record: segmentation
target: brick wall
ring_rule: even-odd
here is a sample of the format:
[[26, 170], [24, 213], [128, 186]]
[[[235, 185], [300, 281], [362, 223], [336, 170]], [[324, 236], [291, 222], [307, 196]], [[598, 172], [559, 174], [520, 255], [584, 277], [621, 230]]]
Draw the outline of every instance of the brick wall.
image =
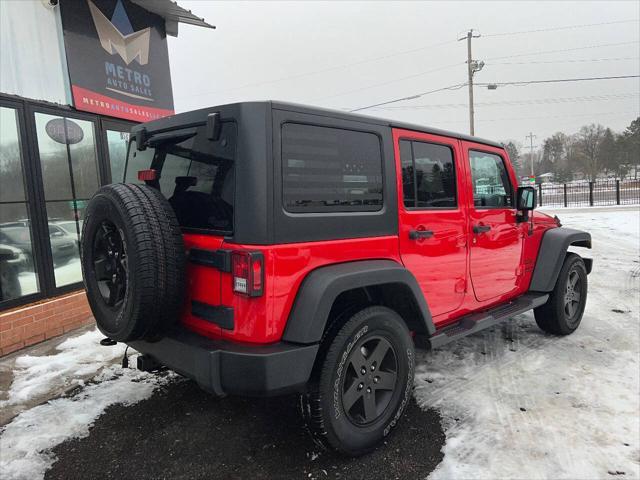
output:
[[0, 313], [0, 357], [27, 346], [55, 337], [84, 325], [94, 322], [84, 291], [80, 291], [52, 299]]

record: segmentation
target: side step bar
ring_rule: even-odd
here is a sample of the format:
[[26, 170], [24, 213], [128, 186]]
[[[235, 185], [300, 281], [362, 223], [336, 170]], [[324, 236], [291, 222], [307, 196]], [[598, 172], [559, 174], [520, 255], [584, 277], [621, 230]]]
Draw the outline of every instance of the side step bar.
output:
[[500, 305], [484, 312], [471, 314], [461, 318], [458, 322], [438, 330], [428, 340], [431, 348], [436, 348], [469, 335], [473, 334], [507, 320], [512, 317], [545, 304], [548, 299], [548, 294], [531, 293], [527, 293], [508, 303]]

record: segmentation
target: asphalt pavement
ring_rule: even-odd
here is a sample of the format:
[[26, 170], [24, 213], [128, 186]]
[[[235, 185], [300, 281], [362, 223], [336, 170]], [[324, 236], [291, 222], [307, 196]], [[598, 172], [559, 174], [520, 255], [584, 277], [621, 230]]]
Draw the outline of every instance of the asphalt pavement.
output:
[[348, 458], [330, 451], [322, 451], [308, 435], [298, 413], [296, 396], [263, 399], [230, 397], [216, 398], [201, 390], [192, 381], [178, 380], [163, 387], [148, 399], [128, 407], [120, 405], [111, 406], [96, 421], [88, 437], [66, 441], [52, 451], [59, 459], [46, 474], [45, 479], [201, 479], [307, 479], [338, 478], [361, 479], [411, 479], [424, 478], [442, 461], [441, 449], [445, 440], [438, 413], [431, 410], [423, 411], [413, 401], [408, 407], [402, 420], [384, 444], [372, 453], [360, 458]]

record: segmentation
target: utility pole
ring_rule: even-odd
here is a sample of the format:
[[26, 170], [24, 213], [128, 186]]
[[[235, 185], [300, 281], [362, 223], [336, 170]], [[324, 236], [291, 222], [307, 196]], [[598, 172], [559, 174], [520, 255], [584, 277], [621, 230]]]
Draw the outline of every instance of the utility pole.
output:
[[482, 69], [484, 65], [484, 62], [478, 62], [472, 59], [472, 38], [480, 38], [480, 32], [474, 32], [474, 29], [470, 29], [466, 34], [466, 36], [461, 36], [458, 40], [464, 40], [466, 37], [467, 43], [468, 88], [469, 96], [469, 113], [470, 135], [474, 135], [474, 111], [473, 88], [473, 78], [474, 74]]
[[533, 148], [534, 150], [533, 139], [537, 137], [531, 131], [530, 134], [525, 137], [526, 138], [530, 140], [530, 155], [531, 173], [531, 177], [534, 177], [534, 165]]

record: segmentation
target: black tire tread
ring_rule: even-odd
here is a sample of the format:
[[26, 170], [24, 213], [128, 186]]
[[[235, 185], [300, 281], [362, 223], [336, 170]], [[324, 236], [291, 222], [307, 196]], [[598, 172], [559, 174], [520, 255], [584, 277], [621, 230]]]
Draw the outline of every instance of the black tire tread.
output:
[[584, 271], [584, 292], [585, 298], [587, 293], [586, 275], [586, 268], [581, 257], [575, 253], [569, 252], [566, 256], [554, 288], [550, 293], [548, 301], [543, 305], [534, 309], [534, 317], [537, 324], [541, 330], [551, 334], [564, 336], [572, 333], [578, 327], [572, 329], [567, 326], [564, 317], [564, 293], [566, 278], [569, 272], [575, 264], [579, 264]]
[[[145, 185], [127, 184], [112, 184], [100, 188], [92, 198], [104, 197], [115, 206], [117, 211], [122, 212], [122, 219], [128, 238], [128, 256], [135, 255], [137, 267], [134, 272], [131, 268], [128, 275], [135, 275], [135, 289], [128, 289], [126, 302], [131, 302], [130, 321], [128, 331], [123, 332], [118, 341], [130, 341], [157, 334], [177, 319], [183, 303], [185, 285], [185, 251], [181, 233], [174, 213], [167, 201], [158, 190]], [[90, 239], [85, 235], [90, 220], [91, 208], [89, 208], [87, 217], [83, 225], [82, 246], [81, 250], [83, 259], [82, 266], [86, 284], [85, 248], [92, 248]], [[103, 300], [96, 298], [88, 290], [88, 298], [94, 312], [93, 304]], [[96, 316], [99, 327], [100, 319]]]
[[[366, 453], [374, 448], [355, 452], [345, 450], [338, 439], [333, 437], [326, 427], [323, 417], [323, 395], [321, 387], [325, 380], [325, 376], [331, 376], [333, 372], [332, 366], [325, 363], [325, 358], [334, 358], [340, 353], [346, 340], [352, 335], [354, 328], [373, 313], [379, 312], [397, 314], [392, 310], [383, 306], [368, 306], [349, 317], [350, 313], [348, 310], [344, 315], [338, 317], [326, 330], [321, 343], [316, 364], [306, 392], [300, 396], [300, 409], [307, 428], [318, 445], [325, 449], [333, 449], [348, 455], [358, 455]], [[410, 335], [403, 322], [399, 322], [408, 335]], [[349, 318], [345, 323], [345, 317]]]

